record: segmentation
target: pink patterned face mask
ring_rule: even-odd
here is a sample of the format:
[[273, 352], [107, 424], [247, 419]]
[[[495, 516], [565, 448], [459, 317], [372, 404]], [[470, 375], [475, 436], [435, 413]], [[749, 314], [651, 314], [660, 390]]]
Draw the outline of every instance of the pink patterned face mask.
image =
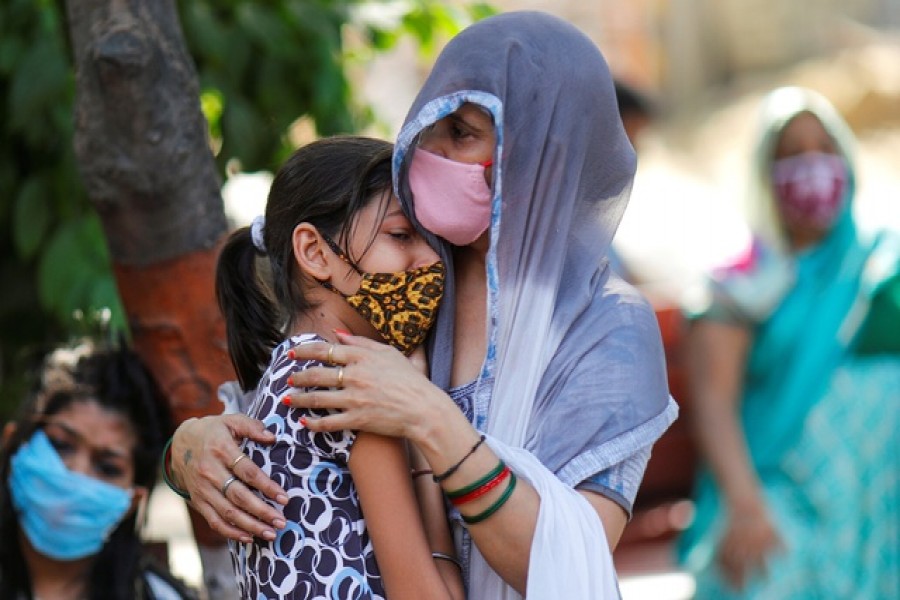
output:
[[847, 167], [843, 159], [838, 155], [813, 152], [798, 155], [774, 161], [772, 168], [772, 178], [774, 190], [783, 219], [789, 225], [811, 227], [826, 231], [832, 227], [844, 207], [848, 177]]
[[409, 185], [412, 192], [415, 215], [423, 227], [455, 245], [462, 246], [470, 244], [486, 231], [490, 224], [492, 196], [491, 190], [485, 179], [485, 168], [491, 163], [466, 164], [447, 159], [417, 147], [413, 156], [409, 171]]

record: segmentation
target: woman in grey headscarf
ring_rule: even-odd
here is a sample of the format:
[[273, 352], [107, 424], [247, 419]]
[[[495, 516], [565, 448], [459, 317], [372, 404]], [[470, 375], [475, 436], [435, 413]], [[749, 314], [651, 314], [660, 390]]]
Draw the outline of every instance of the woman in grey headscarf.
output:
[[[340, 344], [307, 345], [296, 350], [298, 360], [314, 358], [338, 365], [307, 370], [294, 376], [293, 406], [339, 408], [340, 412], [306, 424], [315, 431], [358, 429], [408, 438], [422, 453], [450, 501], [472, 599], [516, 598], [527, 589], [530, 598], [603, 598], [617, 595], [610, 553], [622, 532], [653, 443], [675, 418], [677, 410], [668, 393], [661, 342], [653, 311], [639, 294], [610, 271], [606, 255], [630, 193], [636, 159], [618, 117], [612, 79], [601, 54], [589, 39], [569, 24], [543, 13], [524, 12], [498, 15], [467, 28], [446, 45], [410, 111], [395, 149], [395, 188], [403, 204], [440, 252], [448, 268], [448, 286], [429, 350], [431, 382], [412, 369], [400, 352], [337, 332]], [[271, 523], [277, 511], [249, 496], [229, 517], [236, 527], [256, 533], [266, 527], [251, 514]], [[214, 497], [224, 466], [208, 470], [208, 481], [183, 469], [179, 475], [195, 497]], [[273, 499], [281, 491], [249, 466], [235, 474]], [[235, 531], [207, 509], [204, 515], [227, 536]], [[257, 430], [236, 419], [230, 425], [238, 435], [254, 435]], [[220, 456], [237, 456], [237, 448], [223, 443], [216, 452]], [[222, 500], [209, 500], [221, 515]], [[176, 443], [187, 444], [187, 430]]]

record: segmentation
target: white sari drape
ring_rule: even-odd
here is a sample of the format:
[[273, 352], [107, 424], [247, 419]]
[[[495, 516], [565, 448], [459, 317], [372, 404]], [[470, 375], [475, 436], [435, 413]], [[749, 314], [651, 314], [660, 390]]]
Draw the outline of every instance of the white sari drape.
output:
[[[541, 504], [534, 538], [531, 547], [527, 585], [528, 599], [535, 600], [580, 599], [619, 599], [616, 575], [602, 523], [593, 508], [582, 495], [563, 483], [530, 453], [520, 448], [510, 447], [489, 436], [487, 441], [491, 447], [519, 477], [531, 483], [541, 497]], [[517, 600], [522, 597], [497, 575], [474, 546], [470, 566], [469, 600]]]

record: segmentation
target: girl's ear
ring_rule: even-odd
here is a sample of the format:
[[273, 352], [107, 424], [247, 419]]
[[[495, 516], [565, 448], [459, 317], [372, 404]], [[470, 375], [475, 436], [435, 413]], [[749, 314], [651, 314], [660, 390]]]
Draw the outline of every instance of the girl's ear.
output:
[[328, 280], [332, 277], [330, 249], [314, 226], [305, 222], [297, 225], [292, 233], [292, 242], [294, 257], [300, 272], [320, 281]]

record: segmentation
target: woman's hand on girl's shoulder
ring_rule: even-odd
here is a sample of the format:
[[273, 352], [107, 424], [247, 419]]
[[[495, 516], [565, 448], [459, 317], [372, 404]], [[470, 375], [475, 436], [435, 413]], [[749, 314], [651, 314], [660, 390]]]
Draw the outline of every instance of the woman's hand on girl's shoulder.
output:
[[[244, 415], [232, 414], [190, 419], [180, 425], [173, 436], [171, 468], [175, 481], [189, 492], [191, 504], [207, 521], [213, 529], [228, 538], [249, 543], [253, 536], [274, 540], [275, 529], [283, 527], [285, 522], [282, 514], [251, 491], [258, 490], [267, 497], [281, 504], [287, 504], [286, 492], [262, 472], [252, 460], [241, 459], [242, 453], [238, 443], [247, 437], [265, 445], [274, 442], [274, 435], [265, 429], [261, 422]], [[225, 485], [234, 476], [234, 481]]]

